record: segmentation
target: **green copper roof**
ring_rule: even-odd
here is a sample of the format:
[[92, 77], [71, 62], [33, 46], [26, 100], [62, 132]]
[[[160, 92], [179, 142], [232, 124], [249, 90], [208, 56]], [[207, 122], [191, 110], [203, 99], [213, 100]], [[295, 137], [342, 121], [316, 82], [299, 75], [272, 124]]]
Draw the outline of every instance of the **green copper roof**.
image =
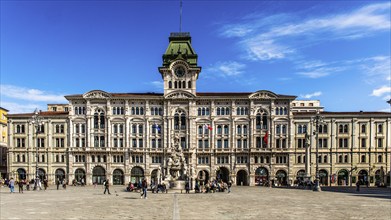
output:
[[185, 60], [190, 66], [197, 66], [197, 57], [198, 57], [191, 45], [191, 38], [190, 33], [186, 32], [179, 32], [175, 33], [171, 33], [169, 39], [169, 44], [164, 54], [163, 55], [163, 65], [164, 67], [168, 67], [174, 60], [179, 59]]

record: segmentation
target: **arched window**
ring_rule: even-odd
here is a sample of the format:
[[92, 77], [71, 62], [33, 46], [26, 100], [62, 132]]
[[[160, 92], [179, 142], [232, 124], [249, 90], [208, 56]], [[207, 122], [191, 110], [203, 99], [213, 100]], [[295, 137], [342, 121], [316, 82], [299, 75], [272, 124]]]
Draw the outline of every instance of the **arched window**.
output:
[[186, 88], [186, 82], [184, 80], [182, 83], [182, 88]]
[[301, 156], [298, 156], [297, 161], [297, 163], [301, 163]]
[[240, 125], [238, 125], [237, 128], [237, 134], [241, 135], [240, 134], [242, 133], [242, 129]]
[[276, 108], [275, 110], [275, 114], [278, 115], [279, 115], [279, 108]]
[[281, 108], [279, 109], [280, 113], [279, 111], [280, 115], [283, 115], [283, 108]]
[[299, 134], [303, 133], [302, 126], [303, 125], [298, 125], [298, 132]]
[[237, 107], [237, 111], [236, 114], [239, 115], [240, 115], [240, 107]]
[[289, 114], [287, 113], [287, 109], [288, 108], [284, 107], [284, 115], [285, 115]]
[[348, 163], [348, 155], [345, 155], [344, 158], [344, 163]]
[[223, 107], [219, 110], [221, 111], [221, 115], [225, 115], [225, 108]]
[[325, 159], [323, 161], [324, 163], [328, 163], [328, 158], [326, 154], [323, 159]]
[[198, 108], [198, 116], [202, 115], [201, 114], [201, 108]]
[[205, 108], [203, 106], [202, 111], [202, 115], [206, 115]]
[[117, 126], [119, 125], [115, 124], [113, 126], [113, 130], [114, 134], [117, 134], [118, 132], [118, 127]]
[[287, 129], [285, 128], [288, 126], [284, 125], [282, 127], [282, 133], [285, 134], [287, 133]]
[[203, 126], [199, 125], [201, 126], [198, 126], [198, 134], [201, 135], [202, 135], [203, 131]]
[[341, 163], [343, 162], [343, 158], [341, 154], [338, 158], [338, 162]]
[[229, 133], [229, 126], [228, 125], [224, 125], [224, 134], [228, 135]]
[[267, 114], [264, 110], [260, 109], [260, 111], [259, 109], [256, 115], [256, 129], [268, 129], [267, 123], [268, 124]]
[[276, 128], [276, 134], [280, 134], [281, 132], [281, 125], [277, 125]]
[[[382, 163], [383, 162], [382, 159], [382, 155], [378, 155], [378, 163]], [[23, 156], [24, 156], [24, 155], [23, 154]]]
[[191, 88], [192, 86], [192, 85], [191, 81], [188, 81], [188, 88]]
[[230, 114], [230, 110], [229, 107], [226, 107], [226, 115], [229, 115]]
[[177, 83], [177, 81], [175, 81], [174, 84], [175, 89], [178, 88]]
[[245, 134], [246, 136], [247, 132], [247, 125], [244, 125], [243, 128], [243, 134]]
[[172, 87], [172, 83], [173, 82], [169, 81], [169, 86], [170, 90]]
[[222, 134], [222, 127], [223, 126], [219, 125], [217, 127], [217, 134]]
[[174, 116], [174, 129], [175, 129], [179, 130], [177, 129], [185, 130], [186, 128], [186, 115], [184, 111], [179, 109], [180, 110], [177, 110]]

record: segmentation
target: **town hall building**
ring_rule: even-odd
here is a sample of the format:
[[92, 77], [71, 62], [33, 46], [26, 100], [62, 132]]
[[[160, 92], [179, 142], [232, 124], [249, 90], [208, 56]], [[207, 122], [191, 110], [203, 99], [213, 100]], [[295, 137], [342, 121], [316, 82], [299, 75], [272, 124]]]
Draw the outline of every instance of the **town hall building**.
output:
[[[32, 123], [32, 114], [8, 114], [8, 175], [18, 179], [34, 179], [38, 159], [38, 173], [41, 179], [47, 178], [51, 184], [57, 179], [63, 179], [91, 184], [96, 183], [101, 184], [105, 179], [109, 179], [111, 183], [120, 185], [139, 181], [143, 178], [155, 183], [160, 181], [158, 172], [166, 170], [167, 150], [173, 143], [174, 137], [178, 137], [188, 166], [191, 182], [218, 179], [226, 182], [231, 181], [235, 185], [292, 185], [298, 180], [307, 178], [314, 179], [317, 161], [321, 185], [351, 185], [359, 181], [363, 183], [368, 182], [371, 186], [385, 184], [390, 173], [391, 153], [391, 113], [381, 112], [325, 112], [319, 101], [304, 101], [296, 100], [297, 96], [278, 94], [272, 91], [261, 90], [252, 92], [197, 92], [197, 80], [202, 71], [198, 63], [198, 56], [192, 46], [190, 33], [184, 32], [170, 34], [169, 44], [163, 56], [162, 66], [158, 68], [164, 82], [164, 93], [114, 93], [98, 90], [89, 91], [83, 94], [70, 95], [64, 96], [70, 103], [63, 105], [50, 105], [49, 110], [37, 113], [43, 123], [38, 126]], [[318, 157], [315, 151], [318, 146]]]

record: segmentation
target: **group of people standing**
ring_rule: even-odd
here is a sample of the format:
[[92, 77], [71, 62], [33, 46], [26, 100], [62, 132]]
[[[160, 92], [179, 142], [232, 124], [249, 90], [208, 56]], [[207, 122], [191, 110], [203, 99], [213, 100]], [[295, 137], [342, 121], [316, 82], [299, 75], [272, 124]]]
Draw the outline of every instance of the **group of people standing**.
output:
[[[14, 193], [15, 191], [15, 186], [18, 186], [19, 192], [19, 193], [23, 193], [24, 189], [24, 185], [26, 185], [26, 190], [30, 191], [30, 184], [34, 184], [34, 190], [38, 190], [38, 189], [42, 190], [42, 185], [40, 179], [32, 179], [31, 181], [27, 181], [23, 179], [21, 180], [15, 181], [11, 176], [11, 178], [6, 184], [10, 189], [10, 193]], [[48, 180], [46, 179], [43, 180], [44, 189], [45, 191], [48, 187]], [[38, 181], [37, 183], [35, 182]]]

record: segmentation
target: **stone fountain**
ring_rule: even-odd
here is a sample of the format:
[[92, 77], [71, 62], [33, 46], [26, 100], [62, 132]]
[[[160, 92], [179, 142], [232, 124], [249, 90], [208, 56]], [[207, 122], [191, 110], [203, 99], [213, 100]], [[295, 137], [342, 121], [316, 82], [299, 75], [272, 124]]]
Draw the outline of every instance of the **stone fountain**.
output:
[[186, 179], [188, 178], [186, 161], [181, 147], [180, 146], [180, 140], [179, 136], [176, 135], [174, 138], [174, 142], [172, 146], [168, 149], [168, 157], [166, 163], [166, 170], [164, 180], [163, 182], [167, 187], [168, 185], [170, 190], [183, 190], [185, 189]]

